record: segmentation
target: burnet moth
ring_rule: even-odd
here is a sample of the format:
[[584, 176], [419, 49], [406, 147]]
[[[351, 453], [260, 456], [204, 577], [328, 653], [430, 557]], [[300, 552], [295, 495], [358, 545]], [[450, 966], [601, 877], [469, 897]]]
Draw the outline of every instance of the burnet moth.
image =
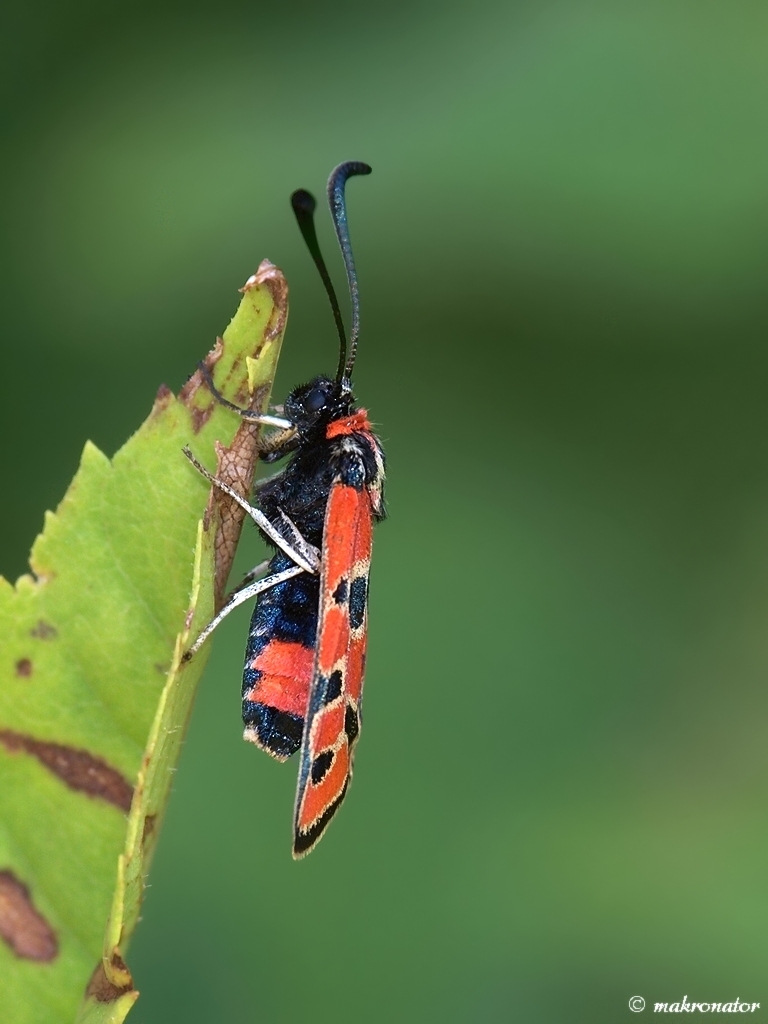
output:
[[299, 771], [294, 816], [293, 858], [305, 856], [320, 839], [347, 792], [352, 772], [354, 750], [360, 730], [362, 690], [366, 657], [368, 585], [373, 523], [384, 518], [383, 490], [385, 467], [382, 446], [372, 430], [365, 410], [355, 407], [351, 381], [359, 335], [358, 286], [347, 221], [344, 187], [349, 176], [370, 174], [369, 165], [347, 161], [332, 171], [327, 188], [329, 205], [346, 270], [352, 310], [349, 344], [335, 291], [319, 247], [314, 222], [315, 198], [305, 190], [294, 191], [290, 201], [301, 232], [320, 274], [331, 305], [341, 347], [335, 378], [321, 375], [291, 391], [283, 405], [284, 417], [262, 416], [229, 403], [216, 389], [205, 366], [201, 366], [206, 383], [217, 400], [246, 418], [278, 429], [261, 441], [259, 459], [267, 464], [290, 455], [284, 470], [254, 486], [259, 508], [252, 507], [225, 483], [210, 475], [185, 448], [188, 459], [215, 485], [231, 495], [255, 521], [263, 538], [275, 551], [270, 561], [255, 568], [185, 655], [190, 658], [232, 608], [257, 595], [246, 648], [242, 690], [243, 736], [280, 761], [299, 751]]

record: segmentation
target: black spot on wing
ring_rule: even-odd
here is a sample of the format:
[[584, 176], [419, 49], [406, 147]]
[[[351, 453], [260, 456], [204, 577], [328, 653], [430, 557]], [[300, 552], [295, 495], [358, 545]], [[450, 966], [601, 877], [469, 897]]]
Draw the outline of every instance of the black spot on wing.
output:
[[345, 712], [345, 722], [344, 726], [350, 748], [359, 734], [359, 718], [357, 712], [351, 705], [347, 705]]
[[344, 577], [339, 583], [332, 596], [334, 600], [337, 604], [343, 604], [347, 601], [349, 593], [349, 585], [347, 580]]
[[340, 696], [342, 689], [342, 673], [339, 669], [333, 671], [327, 681], [324, 698], [324, 704], [329, 704]]
[[321, 753], [313, 760], [311, 770], [311, 780], [314, 785], [318, 785], [325, 776], [330, 768], [334, 758], [334, 752], [325, 750]]
[[350, 625], [353, 630], [358, 628], [364, 623], [367, 595], [367, 577], [356, 577], [353, 581], [351, 587], [349, 605], [349, 609]]

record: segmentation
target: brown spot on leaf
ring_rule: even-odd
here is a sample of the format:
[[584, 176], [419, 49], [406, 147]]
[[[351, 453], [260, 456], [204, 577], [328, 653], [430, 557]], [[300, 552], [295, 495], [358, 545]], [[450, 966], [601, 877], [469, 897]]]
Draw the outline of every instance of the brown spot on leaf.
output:
[[154, 832], [156, 827], [157, 814], [150, 814], [145, 816], [144, 820], [142, 836], [142, 845], [144, 845]]
[[150, 413], [150, 418], [158, 416], [170, 405], [173, 400], [173, 394], [171, 389], [164, 383], [159, 386], [152, 409]]
[[[179, 399], [189, 408], [192, 421], [192, 427], [195, 434], [199, 433], [202, 428], [211, 416], [216, 405], [215, 399], [208, 391], [201, 371], [197, 369], [191, 376], [179, 392]], [[208, 372], [212, 374], [215, 366], [223, 354], [223, 341], [222, 337], [217, 337], [216, 342], [203, 361]], [[204, 406], [200, 407], [194, 399], [202, 386], [207, 399]]]
[[55, 638], [58, 634], [55, 627], [41, 619], [31, 631], [30, 629], [30, 635], [38, 639], [47, 640]]
[[32, 674], [33, 668], [32, 661], [28, 658], [22, 658], [16, 662], [15, 669], [16, 675], [23, 678], [29, 678]]
[[112, 966], [126, 974], [129, 980], [124, 986], [118, 986], [111, 982], [105, 972], [103, 960], [99, 962], [92, 975], [86, 989], [86, 996], [93, 997], [97, 1002], [108, 1003], [116, 1000], [127, 992], [134, 990], [133, 982], [127, 967], [119, 954], [115, 952], [112, 957]]
[[213, 413], [214, 405], [210, 404], [204, 410], [194, 406], [190, 409], [193, 431], [196, 435], [203, 428]]
[[56, 775], [71, 789], [106, 800], [127, 813], [130, 809], [133, 795], [133, 788], [123, 775], [100, 759], [86, 751], [36, 739], [10, 730], [0, 730], [0, 741], [10, 753], [25, 752], [35, 757], [45, 767]]
[[56, 934], [48, 922], [33, 904], [27, 886], [17, 879], [12, 871], [6, 869], [0, 871], [0, 936], [18, 957], [41, 962], [50, 962], [58, 955], [58, 943]]
[[[189, 378], [179, 392], [179, 400], [188, 406], [201, 386], [204, 386], [204, 381], [201, 373], [198, 368]], [[208, 371], [212, 374], [215, 366], [223, 354], [223, 338], [217, 337], [214, 347], [208, 353], [203, 361]]]

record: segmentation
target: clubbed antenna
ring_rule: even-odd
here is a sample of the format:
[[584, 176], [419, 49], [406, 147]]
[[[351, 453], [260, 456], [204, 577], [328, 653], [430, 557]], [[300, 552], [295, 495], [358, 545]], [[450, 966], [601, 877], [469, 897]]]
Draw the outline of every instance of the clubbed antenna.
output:
[[366, 175], [371, 173], [371, 167], [363, 162], [350, 161], [341, 164], [334, 169], [329, 178], [327, 189], [329, 205], [344, 261], [349, 288], [352, 311], [352, 327], [348, 354], [347, 339], [337, 297], [319, 246], [314, 220], [316, 202], [312, 194], [303, 189], [296, 190], [291, 197], [292, 208], [305, 242], [319, 272], [331, 305], [340, 343], [340, 352], [336, 378], [337, 384], [350, 379], [355, 360], [359, 331], [359, 297], [357, 280], [348, 227], [345, 198], [345, 185], [348, 178], [354, 175]]
[[337, 377], [339, 381], [343, 378], [346, 365], [347, 351], [347, 343], [345, 330], [336, 294], [319, 246], [314, 220], [316, 202], [312, 194], [303, 189], [297, 189], [291, 196], [291, 205], [305, 242], [319, 272], [327, 293], [331, 305], [340, 343], [340, 351]]
[[341, 360], [336, 380], [350, 379], [354, 365], [359, 334], [359, 292], [347, 220], [345, 197], [345, 185], [348, 178], [354, 175], [366, 175], [371, 173], [371, 167], [363, 162], [350, 161], [341, 164], [332, 171], [328, 182], [327, 191], [329, 204], [346, 269], [352, 310], [352, 323], [350, 335], [349, 355], [346, 361]]

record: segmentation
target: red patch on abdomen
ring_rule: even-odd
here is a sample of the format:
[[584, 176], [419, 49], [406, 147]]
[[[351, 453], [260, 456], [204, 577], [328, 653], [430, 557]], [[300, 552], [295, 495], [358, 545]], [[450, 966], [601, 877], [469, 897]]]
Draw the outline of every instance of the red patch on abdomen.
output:
[[261, 673], [261, 679], [246, 695], [247, 700], [260, 703], [284, 712], [302, 717], [306, 714], [314, 657], [313, 650], [298, 643], [272, 640], [252, 662], [251, 667]]

